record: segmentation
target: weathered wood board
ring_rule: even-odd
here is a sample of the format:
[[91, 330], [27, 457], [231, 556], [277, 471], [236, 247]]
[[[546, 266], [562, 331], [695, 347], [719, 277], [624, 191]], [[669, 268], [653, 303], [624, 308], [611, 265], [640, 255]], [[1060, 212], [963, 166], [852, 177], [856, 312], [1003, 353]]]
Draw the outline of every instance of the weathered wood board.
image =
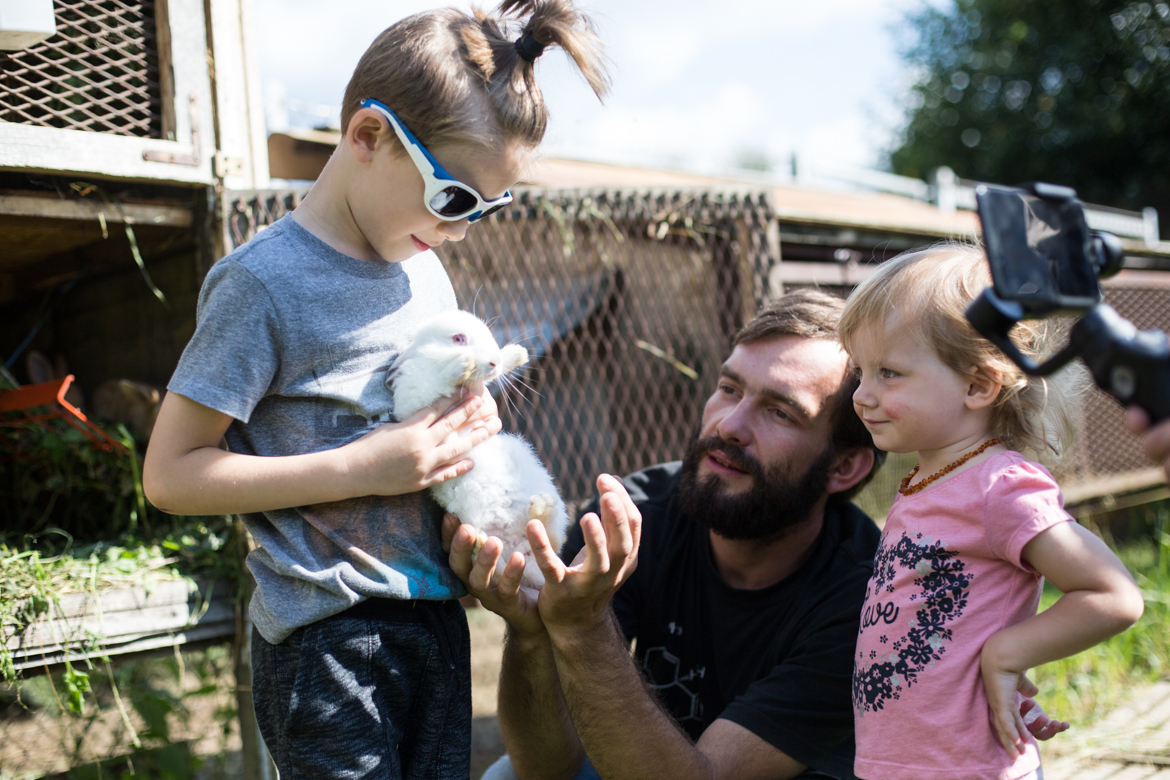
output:
[[13, 653], [15, 668], [22, 669], [62, 662], [155, 649], [233, 635], [235, 628], [234, 594], [228, 583], [220, 581], [170, 581], [157, 584], [148, 590], [140, 587], [100, 591], [97, 599], [90, 593], [68, 594], [19, 636], [7, 639], [7, 648]]

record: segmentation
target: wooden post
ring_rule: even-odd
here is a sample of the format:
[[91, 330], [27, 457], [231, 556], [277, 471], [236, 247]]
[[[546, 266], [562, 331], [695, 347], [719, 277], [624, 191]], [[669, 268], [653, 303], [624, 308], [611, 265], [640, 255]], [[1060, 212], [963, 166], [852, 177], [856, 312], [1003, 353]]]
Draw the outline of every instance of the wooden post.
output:
[[[254, 709], [252, 691], [251, 644], [252, 624], [247, 615], [247, 605], [255, 584], [245, 566], [241, 586], [245, 592], [241, 593], [236, 605], [235, 669], [237, 706], [242, 748], [242, 780], [277, 780], [278, 774], [260, 732]], [[242, 522], [236, 517], [236, 536], [239, 541], [240, 563], [242, 567], [250, 546], [249, 537]]]

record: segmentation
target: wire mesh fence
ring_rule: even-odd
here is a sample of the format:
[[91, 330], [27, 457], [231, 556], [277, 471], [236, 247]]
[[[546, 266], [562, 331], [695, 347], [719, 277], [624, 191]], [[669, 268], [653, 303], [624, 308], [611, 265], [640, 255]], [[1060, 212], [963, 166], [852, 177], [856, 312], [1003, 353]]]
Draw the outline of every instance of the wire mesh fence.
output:
[[[764, 281], [777, 258], [768, 251], [766, 234], [771, 215], [764, 195], [758, 192], [628, 194], [593, 191], [522, 194], [511, 208], [469, 231], [465, 240], [438, 248], [462, 306], [491, 323], [498, 341], [522, 343], [532, 359], [500, 406], [506, 428], [531, 440], [552, 471], [567, 502], [578, 503], [593, 497], [595, 476], [603, 472], [624, 474], [656, 462], [677, 459], [698, 422], [731, 336], [765, 298]], [[296, 205], [300, 193], [269, 193], [237, 200], [231, 206], [227, 230], [234, 246]]]
[[54, 0], [57, 34], [23, 51], [0, 52], [0, 121], [158, 139], [163, 134], [163, 110], [155, 0]]
[[[597, 473], [628, 473], [651, 464], [679, 458], [698, 422], [733, 333], [769, 297], [769, 274], [780, 262], [781, 249], [769, 233], [775, 220], [763, 191], [722, 191], [638, 193], [533, 190], [523, 193], [512, 206], [469, 231], [464, 241], [439, 248], [461, 305], [492, 323], [498, 340], [522, 342], [534, 357], [522, 379], [525, 387], [501, 405], [506, 428], [528, 438], [549, 465], [567, 502], [589, 500]], [[1085, 427], [1065, 481], [1093, 481], [1148, 467], [1135, 438], [1123, 428], [1120, 406], [1096, 390], [1087, 401]], [[225, 232], [231, 249], [297, 206], [304, 190], [229, 194]], [[1151, 279], [1106, 289], [1107, 300], [1140, 328], [1170, 329], [1170, 284]], [[915, 461], [913, 456], [893, 457], [857, 501], [876, 518], [884, 517], [900, 481]], [[845, 298], [852, 287], [834, 284], [820, 289]]]

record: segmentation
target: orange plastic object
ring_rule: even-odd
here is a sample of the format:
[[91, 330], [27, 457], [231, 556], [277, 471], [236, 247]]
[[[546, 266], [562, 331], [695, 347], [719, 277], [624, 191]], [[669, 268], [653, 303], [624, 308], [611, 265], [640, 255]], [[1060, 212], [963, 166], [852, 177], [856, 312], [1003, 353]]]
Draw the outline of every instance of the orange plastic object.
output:
[[[73, 374], [43, 383], [22, 386], [15, 389], [0, 391], [0, 425], [14, 426], [57, 418], [62, 419], [80, 432], [96, 446], [108, 452], [116, 450], [127, 452], [124, 446], [95, 424], [89, 421], [81, 411], [65, 400], [65, 394], [74, 379]], [[33, 412], [39, 407], [48, 407], [47, 411]]]

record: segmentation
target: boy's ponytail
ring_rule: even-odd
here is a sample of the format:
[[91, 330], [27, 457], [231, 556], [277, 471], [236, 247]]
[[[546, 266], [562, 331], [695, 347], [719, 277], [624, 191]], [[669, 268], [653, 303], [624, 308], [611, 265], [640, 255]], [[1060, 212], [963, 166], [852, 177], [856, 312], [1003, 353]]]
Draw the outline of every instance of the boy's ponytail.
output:
[[440, 9], [406, 18], [384, 31], [363, 55], [346, 90], [342, 108], [342, 126], [344, 130], [364, 98], [375, 98], [389, 106], [427, 147], [472, 143], [495, 149], [512, 142], [533, 149], [543, 140], [549, 113], [535, 77], [534, 63], [547, 47], [556, 46], [566, 51], [598, 97], [605, 96], [609, 83], [600, 42], [588, 17], [575, 8], [570, 0], [504, 0], [493, 14], [475, 8], [473, 17], [454, 9]]
[[[530, 13], [528, 20], [514, 46], [520, 59], [529, 63], [521, 67], [526, 72], [532, 72], [535, 58], [525, 55], [532, 52], [539, 56], [544, 47], [555, 45], [563, 49], [572, 59], [596, 95], [600, 98], [608, 92], [609, 83], [600, 52], [600, 42], [589, 18], [574, 8], [569, 0], [504, 0], [498, 9], [502, 15]], [[529, 40], [542, 47], [541, 51], [532, 49]]]
[[[609, 85], [601, 52], [601, 45], [590, 20], [567, 0], [504, 0], [497, 10], [497, 15], [489, 15], [477, 8], [474, 12], [479, 26], [462, 28], [462, 38], [469, 59], [480, 71], [484, 79], [493, 116], [503, 137], [534, 148], [542, 140], [547, 125], [548, 111], [535, 77], [535, 62], [550, 45], [560, 47], [570, 56], [596, 95], [603, 98]], [[514, 24], [506, 24], [510, 17], [523, 23], [517, 34]]]

